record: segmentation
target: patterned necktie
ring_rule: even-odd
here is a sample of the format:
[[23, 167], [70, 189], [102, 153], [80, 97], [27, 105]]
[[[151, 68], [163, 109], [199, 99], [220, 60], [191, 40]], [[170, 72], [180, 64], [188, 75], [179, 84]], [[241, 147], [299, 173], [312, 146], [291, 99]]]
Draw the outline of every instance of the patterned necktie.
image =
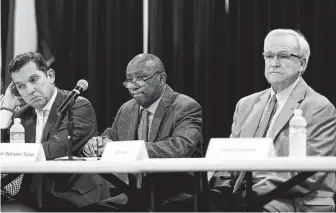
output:
[[[146, 142], [148, 142], [148, 136], [149, 122], [148, 117], [150, 112], [148, 110], [144, 109], [141, 110], [141, 115], [138, 128], [138, 140], [142, 140]], [[136, 175], [135, 173], [137, 185], [138, 190], [139, 189], [140, 189], [142, 185], [143, 173], [137, 173]]]
[[[23, 177], [23, 174], [22, 174], [16, 178], [5, 186], [4, 187], [1, 191], [1, 195], [2, 195], [8, 198], [12, 198], [16, 196], [20, 189]], [[7, 176], [7, 174], [1, 174], [1, 179]]]
[[[36, 143], [42, 143], [42, 142], [44, 127], [48, 117], [48, 114], [49, 110], [39, 110], [35, 112], [37, 113], [36, 129], [35, 142]], [[42, 190], [43, 178], [42, 174], [36, 174], [35, 173], [34, 178], [36, 182], [36, 194], [37, 204], [40, 209], [42, 206]]]
[[41, 143], [42, 141], [43, 132], [46, 121], [47, 115], [46, 117], [48, 110], [39, 110], [35, 112], [37, 113], [36, 127], [36, 138], [35, 142], [37, 143]]
[[148, 142], [148, 134], [149, 120], [148, 122], [149, 111], [144, 109], [141, 110], [141, 115], [138, 130], [138, 140], [145, 140], [143, 141]]
[[[261, 121], [255, 134], [254, 137], [258, 138], [265, 137], [267, 133], [269, 127], [273, 116], [274, 116], [275, 110], [276, 112], [277, 102], [276, 95], [274, 94], [271, 98], [271, 100], [266, 109], [263, 116]], [[240, 188], [243, 181], [245, 177], [246, 172], [240, 172], [238, 177], [234, 186], [233, 193], [234, 193]]]
[[272, 119], [276, 110], [277, 102], [276, 95], [274, 94], [271, 98], [271, 100], [266, 109], [263, 116], [258, 128], [254, 137], [265, 137], [267, 133], [269, 127]]

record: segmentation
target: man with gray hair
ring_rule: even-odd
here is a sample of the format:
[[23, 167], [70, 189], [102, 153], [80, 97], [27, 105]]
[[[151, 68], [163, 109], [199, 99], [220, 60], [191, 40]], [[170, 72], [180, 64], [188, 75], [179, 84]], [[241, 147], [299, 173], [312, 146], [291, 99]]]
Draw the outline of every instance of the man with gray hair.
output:
[[[112, 127], [105, 130], [101, 136], [92, 138], [86, 145], [83, 151], [87, 156], [97, 156], [101, 155], [107, 142], [118, 141], [144, 140], [146, 145], [149, 158], [173, 158], [200, 157], [203, 155], [202, 150], [202, 108], [196, 101], [185, 95], [173, 91], [171, 87], [166, 84], [166, 80], [167, 76], [163, 64], [157, 56], [150, 54], [139, 54], [132, 59], [129, 63], [126, 70], [126, 81], [122, 83], [128, 90], [132, 97], [132, 99], [122, 105], [115, 117]], [[155, 174], [150, 183], [155, 184], [155, 196], [158, 205], [163, 204], [168, 204], [177, 196], [181, 199], [186, 198], [190, 198], [190, 194], [193, 190], [192, 186], [193, 180], [185, 173], [167, 173], [165, 174]], [[138, 202], [142, 203], [145, 208], [148, 207], [149, 199], [148, 187], [145, 187], [150, 175], [145, 175], [142, 184], [141, 177], [137, 176], [138, 184], [138, 188], [146, 194], [139, 198]], [[109, 201], [103, 202], [103, 206], [110, 205], [115, 207], [111, 199]], [[141, 209], [128, 207], [127, 211], [141, 211]], [[89, 210], [97, 211], [100, 210], [98, 206]], [[181, 192], [187, 192], [182, 195]], [[167, 212], [171, 209], [165, 209]], [[112, 207], [109, 211], [113, 211]]]
[[[268, 137], [273, 139], [277, 156], [288, 156], [289, 150], [289, 122], [295, 109], [302, 109], [303, 115], [307, 122], [307, 156], [336, 156], [336, 113], [335, 108], [329, 100], [309, 87], [302, 77], [307, 65], [310, 53], [309, 44], [301, 33], [288, 29], [277, 29], [268, 33], [264, 41], [265, 76], [272, 88], [244, 97], [237, 103], [233, 119], [231, 137], [235, 138], [244, 137]], [[333, 211], [335, 206], [333, 198], [335, 190], [335, 173], [319, 172], [312, 176], [262, 207], [264, 211], [281, 212], [307, 211], [312, 212]], [[210, 182], [212, 203], [223, 211], [227, 210], [232, 211], [237, 209], [229, 209], [227, 204], [239, 206], [241, 202], [246, 186], [243, 173], [215, 172]], [[253, 192], [258, 195], [266, 194], [281, 184], [298, 174], [298, 172], [252, 172]]]

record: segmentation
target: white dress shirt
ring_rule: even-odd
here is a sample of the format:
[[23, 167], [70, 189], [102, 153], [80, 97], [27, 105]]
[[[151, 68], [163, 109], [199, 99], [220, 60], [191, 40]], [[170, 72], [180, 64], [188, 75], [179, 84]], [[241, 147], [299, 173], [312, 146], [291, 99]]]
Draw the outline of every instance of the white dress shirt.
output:
[[[158, 99], [145, 110], [149, 111], [150, 112], [148, 118], [149, 125], [148, 127], [149, 129], [148, 134], [149, 136], [149, 133], [153, 119], [154, 115], [161, 100], [163, 96], [163, 95]], [[143, 108], [141, 105], [140, 108], [140, 113], [142, 109], [144, 109], [146, 108]]]
[[55, 100], [57, 94], [57, 90], [55, 87], [54, 92], [54, 94], [53, 95], [49, 101], [43, 108], [42, 110], [36, 110], [35, 108], [36, 115], [37, 113], [36, 126], [36, 132], [35, 143], [41, 143], [42, 138], [43, 134], [44, 127], [48, 118], [51, 108]]

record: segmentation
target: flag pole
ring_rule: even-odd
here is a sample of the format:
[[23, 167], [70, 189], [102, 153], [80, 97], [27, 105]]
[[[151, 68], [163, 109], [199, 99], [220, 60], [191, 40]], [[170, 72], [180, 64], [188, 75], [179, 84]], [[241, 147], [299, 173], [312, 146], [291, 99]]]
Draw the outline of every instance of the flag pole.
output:
[[148, 10], [149, 4], [148, 0], [143, 0], [143, 53], [148, 53], [148, 21], [149, 23], [148, 16], [149, 18]]

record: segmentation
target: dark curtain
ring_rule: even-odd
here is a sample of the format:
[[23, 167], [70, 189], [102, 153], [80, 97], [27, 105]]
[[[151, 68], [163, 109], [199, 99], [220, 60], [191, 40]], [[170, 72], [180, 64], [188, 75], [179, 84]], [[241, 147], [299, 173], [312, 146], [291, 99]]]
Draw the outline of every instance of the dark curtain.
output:
[[55, 58], [51, 66], [56, 71], [56, 83], [59, 88], [64, 89], [72, 90], [75, 86], [78, 80], [83, 79], [87, 80], [89, 84], [89, 89], [81, 94], [90, 100], [94, 107], [97, 117], [99, 129], [100, 133], [112, 124], [114, 117], [122, 103], [130, 99], [128, 91], [121, 85], [125, 78], [126, 67], [128, 62], [136, 55], [142, 52], [142, 1], [135, 0], [49, 0], [36, 0], [36, 11], [38, 23], [39, 49], [48, 58]]
[[269, 87], [264, 75], [264, 62], [262, 56], [264, 38], [270, 30], [278, 28], [290, 28], [300, 30], [307, 38], [311, 48], [311, 56], [304, 78], [308, 84], [318, 92], [326, 96], [332, 103], [336, 105], [336, 97], [333, 93], [336, 88], [336, 84], [332, 82], [336, 77], [333, 65], [336, 57], [333, 53], [336, 47], [334, 40], [336, 27], [336, 1], [328, 0], [230, 0], [228, 9], [224, 0], [149, 0], [150, 6], [149, 10], [150, 16], [150, 52], [161, 58], [165, 65], [168, 76], [168, 83], [177, 91], [193, 97], [202, 105], [204, 122], [203, 129], [205, 142], [214, 137], [229, 137], [235, 105], [240, 98]]
[[9, 76], [7, 72], [8, 68], [8, 65], [10, 61], [13, 57], [14, 51], [14, 20], [15, 4], [15, 0], [1, 0], [1, 38], [2, 56], [1, 75], [1, 80], [0, 84], [1, 88], [1, 93], [4, 94], [6, 89], [10, 82], [10, 80]]

